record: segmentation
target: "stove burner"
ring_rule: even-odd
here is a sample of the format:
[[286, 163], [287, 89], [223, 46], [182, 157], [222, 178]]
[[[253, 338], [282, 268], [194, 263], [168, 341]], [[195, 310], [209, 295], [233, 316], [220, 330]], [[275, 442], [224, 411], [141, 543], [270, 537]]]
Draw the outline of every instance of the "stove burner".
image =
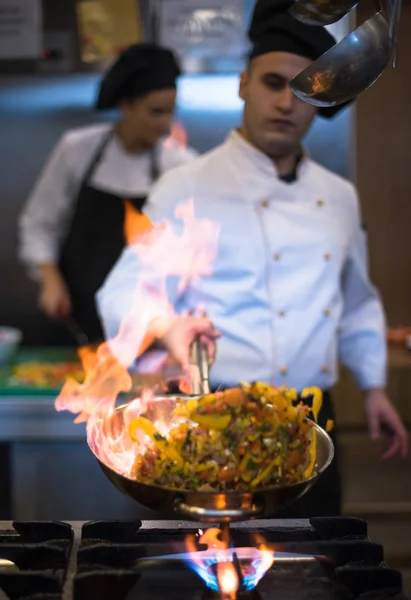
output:
[[[70, 525], [58, 522], [14, 522], [12, 529], [0, 530], [0, 559], [4, 560], [4, 567], [0, 571], [0, 597], [2, 590], [10, 600], [61, 600], [61, 595], [68, 567], [73, 538], [73, 531]], [[6, 565], [11, 562], [12, 567]]]
[[[208, 587], [203, 597], [203, 600], [260, 600], [260, 596], [256, 587], [250, 590], [246, 589], [245, 580], [243, 574], [241, 565], [236, 552], [234, 552], [232, 556], [232, 565], [234, 569], [237, 581], [237, 588], [236, 592], [230, 594], [223, 591], [216, 591], [209, 588]], [[215, 578], [218, 579], [218, 563], [212, 566]]]
[[[63, 523], [17, 523], [0, 526], [0, 560], [14, 564], [19, 570], [0, 569], [0, 597], [10, 600], [137, 600], [225, 600], [221, 593], [208, 588], [199, 576], [183, 561], [161, 559], [174, 554], [186, 552], [184, 541], [187, 535], [196, 533], [198, 525], [173, 521], [143, 522], [128, 522], [112, 521], [85, 523], [81, 530], [76, 525], [77, 539], [73, 545], [74, 532], [71, 525]], [[235, 600], [305, 600], [312, 597], [318, 600], [379, 600], [383, 598], [403, 600], [401, 573], [387, 567], [384, 561], [383, 547], [368, 540], [366, 523], [360, 519], [342, 518], [330, 519], [326, 518], [307, 521], [258, 521], [233, 525], [230, 535], [235, 548], [249, 548], [257, 532], [279, 552], [310, 555], [303, 560], [286, 563], [286, 555], [277, 554], [277, 559], [255, 589], [247, 591], [241, 585]]]
[[[256, 589], [249, 591], [241, 591], [237, 592], [234, 596], [227, 596], [227, 600], [262, 600], [260, 595]], [[204, 593], [201, 600], [225, 600], [226, 597], [222, 594], [218, 592], [213, 591], [208, 588]]]

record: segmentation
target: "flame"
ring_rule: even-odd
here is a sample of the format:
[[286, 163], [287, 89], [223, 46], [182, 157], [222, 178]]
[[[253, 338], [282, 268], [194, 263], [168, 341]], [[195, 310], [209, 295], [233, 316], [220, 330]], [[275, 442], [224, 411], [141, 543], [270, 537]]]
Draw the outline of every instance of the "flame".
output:
[[233, 564], [229, 562], [225, 563], [217, 563], [217, 578], [220, 590], [224, 596], [233, 597], [233, 595], [235, 599], [235, 595], [238, 590], [239, 586], [239, 579]]
[[[66, 410], [76, 414], [75, 423], [87, 422], [87, 439], [90, 447], [102, 462], [124, 476], [130, 477], [137, 453], [144, 451], [148, 440], [144, 439], [137, 443], [132, 441], [128, 432], [128, 426], [133, 419], [143, 414], [153, 399], [153, 392], [148, 390], [130, 402], [120, 418], [115, 409], [117, 399], [120, 393], [132, 393], [132, 380], [129, 370], [137, 358], [172, 321], [174, 310], [168, 299], [167, 278], [176, 275], [179, 279], [179, 292], [184, 292], [189, 282], [210, 274], [212, 262], [216, 256], [220, 225], [211, 221], [195, 218], [193, 201], [189, 200], [179, 205], [175, 212], [176, 219], [182, 221], [183, 227], [180, 235], [169, 222], [155, 226], [126, 202], [126, 219], [124, 230], [127, 243], [137, 257], [141, 267], [130, 311], [123, 317], [117, 337], [104, 343], [96, 349], [90, 347], [82, 348], [79, 353], [85, 374], [84, 382], [80, 384], [72, 379], [67, 380], [55, 403], [56, 411]], [[161, 415], [156, 425], [163, 433], [167, 427]], [[154, 321], [158, 324], [157, 330], [148, 336], [148, 326]]]
[[145, 235], [149, 234], [152, 229], [152, 224], [148, 216], [137, 210], [129, 200], [125, 199], [124, 201], [125, 207], [124, 236], [126, 242], [130, 247], [139, 240], [137, 239], [144, 239]]
[[[210, 528], [204, 532], [200, 529], [197, 536], [187, 536], [186, 541], [187, 554], [185, 558], [190, 567], [200, 576], [210, 589], [222, 593], [224, 597], [233, 598], [240, 587], [247, 592], [254, 589], [265, 574], [274, 563], [274, 552], [272, 548], [268, 547], [261, 537], [255, 536], [256, 547], [242, 548], [230, 548], [230, 540], [224, 538], [224, 532], [216, 528]], [[207, 545], [207, 550], [198, 550], [198, 544]], [[238, 566], [239, 573], [235, 567], [234, 560]]]
[[175, 144], [187, 149], [188, 141], [188, 137], [185, 128], [181, 122], [173, 122], [171, 126], [170, 131], [169, 137], [165, 141], [165, 145], [169, 147]]

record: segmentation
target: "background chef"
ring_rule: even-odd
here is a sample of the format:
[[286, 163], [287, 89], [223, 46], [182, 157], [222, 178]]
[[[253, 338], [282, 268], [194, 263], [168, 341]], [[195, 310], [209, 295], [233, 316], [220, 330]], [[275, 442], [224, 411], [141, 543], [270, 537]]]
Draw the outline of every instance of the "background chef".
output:
[[[94, 296], [124, 248], [123, 228], [125, 213], [124, 199], [128, 199], [138, 211], [142, 208], [151, 185], [161, 173], [192, 159], [197, 153], [165, 138], [171, 123], [176, 101], [176, 81], [180, 73], [179, 65], [172, 51], [150, 43], [130, 46], [118, 59], [102, 80], [96, 106], [98, 110], [120, 108], [120, 118], [114, 126], [110, 124], [96, 125], [69, 131], [64, 135], [53, 152], [24, 208], [19, 224], [20, 236], [19, 253], [22, 261], [31, 268], [39, 282], [39, 304], [49, 317], [62, 319], [72, 314], [91, 342], [103, 337], [100, 321], [97, 315]], [[52, 342], [71, 340], [61, 326]]]
[[[261, 380], [277, 385], [286, 384], [299, 389], [318, 385], [326, 394], [320, 424], [335, 418], [329, 392], [337, 380], [339, 359], [350, 369], [364, 393], [365, 405], [371, 436], [377, 438], [383, 426], [387, 433], [383, 455], [387, 457], [407, 451], [407, 435], [400, 418], [385, 393], [386, 364], [385, 320], [380, 297], [369, 280], [357, 192], [352, 184], [312, 161], [301, 147], [301, 142], [316, 115], [316, 108], [294, 97], [287, 83], [336, 42], [325, 28], [308, 26], [294, 20], [286, 10], [291, 3], [257, 1], [249, 35], [253, 45], [247, 70], [241, 75], [240, 94], [245, 103], [242, 125], [218, 148], [163, 177], [150, 196], [145, 211], [153, 222], [168, 219], [173, 223], [175, 207], [193, 197], [196, 217], [217, 220], [221, 227], [218, 252], [211, 276], [191, 282], [182, 297], [170, 291], [170, 298], [177, 312], [191, 310], [200, 299], [210, 319], [181, 316], [169, 320], [162, 314], [152, 324], [153, 336], [157, 325], [167, 323], [163, 344], [183, 366], [189, 365], [189, 344], [198, 333], [208, 340], [211, 351], [218, 336], [216, 359], [211, 371], [212, 387], [237, 385], [241, 381]], [[132, 249], [125, 251], [97, 296], [108, 338], [114, 337], [131, 303], [139, 275], [139, 263]], [[315, 487], [282, 516], [338, 515], [341, 507], [341, 492], [337, 451], [336, 459]], [[330, 116], [329, 111], [320, 110], [321, 116]]]

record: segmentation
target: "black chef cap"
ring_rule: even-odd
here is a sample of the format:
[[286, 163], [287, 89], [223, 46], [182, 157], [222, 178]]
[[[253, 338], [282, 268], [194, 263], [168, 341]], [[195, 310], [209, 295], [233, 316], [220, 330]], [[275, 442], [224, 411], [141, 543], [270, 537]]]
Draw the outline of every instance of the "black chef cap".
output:
[[[251, 51], [249, 56], [250, 60], [261, 55], [272, 52], [286, 52], [299, 55], [314, 61], [336, 44], [336, 40], [325, 27], [308, 25], [296, 20], [287, 10], [294, 4], [294, 0], [257, 0], [251, 20], [248, 34], [252, 45]], [[330, 118], [340, 111], [345, 105], [319, 108], [319, 114], [324, 117]]]
[[181, 74], [180, 67], [176, 58], [172, 51], [152, 43], [134, 44], [125, 50], [105, 75], [101, 83], [96, 108], [102, 110], [115, 108], [123, 100], [137, 98], [152, 91], [176, 87], [176, 79]]

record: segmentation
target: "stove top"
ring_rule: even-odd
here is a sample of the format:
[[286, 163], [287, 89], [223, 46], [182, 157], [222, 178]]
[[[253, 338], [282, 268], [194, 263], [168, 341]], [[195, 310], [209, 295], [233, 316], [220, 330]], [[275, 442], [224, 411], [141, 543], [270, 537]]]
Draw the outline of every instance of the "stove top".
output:
[[[0, 600], [213, 600], [221, 597], [208, 588], [195, 572], [182, 561], [165, 561], [158, 557], [184, 552], [184, 541], [187, 535], [205, 528], [203, 524], [174, 521], [97, 521], [86, 523], [37, 522], [0, 523]], [[385, 564], [382, 546], [367, 539], [367, 522], [353, 518], [315, 518], [309, 520], [261, 520], [231, 525], [231, 540], [235, 547], [253, 546], [253, 535], [259, 534], [279, 552], [311, 556], [301, 560], [278, 559], [259, 583], [256, 590], [237, 596], [245, 600], [313, 600], [357, 600], [365, 597], [370, 600], [388, 598], [403, 600], [401, 573], [391, 569]]]

